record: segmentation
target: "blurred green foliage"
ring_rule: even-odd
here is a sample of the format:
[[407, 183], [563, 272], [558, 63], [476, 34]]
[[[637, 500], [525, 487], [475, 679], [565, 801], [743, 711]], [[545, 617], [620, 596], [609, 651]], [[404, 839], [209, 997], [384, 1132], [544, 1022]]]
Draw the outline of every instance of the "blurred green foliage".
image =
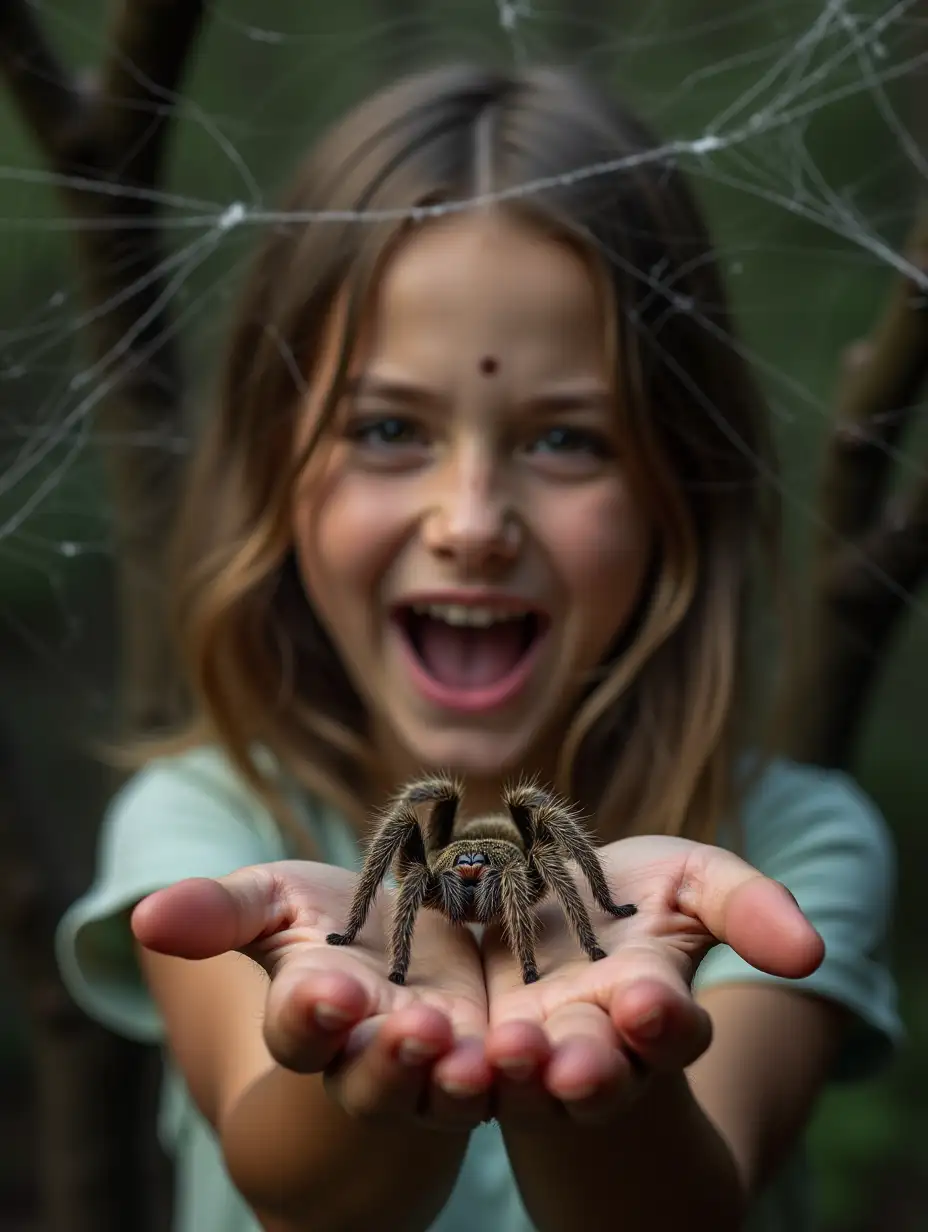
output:
[[[768, 390], [782, 448], [791, 552], [799, 563], [816, 526], [813, 487], [842, 349], [869, 330], [894, 277], [885, 253], [899, 253], [917, 194], [918, 167], [892, 116], [914, 116], [912, 28], [869, 0], [842, 24], [834, 10], [808, 0], [729, 7], [720, 0], [669, 0], [646, 6], [577, 4], [570, 19], [563, 10], [536, 6], [516, 24], [517, 51], [533, 60], [571, 58], [634, 101], [665, 138], [687, 140], [713, 130], [723, 137], [721, 150], [681, 157], [709, 212], [744, 339]], [[248, 0], [209, 5], [205, 31], [181, 98], [168, 189], [177, 201], [166, 213], [172, 254], [188, 248], [188, 270], [175, 297], [195, 410], [207, 405], [222, 324], [259, 228], [248, 222], [202, 243], [223, 210], [237, 201], [250, 211], [271, 205], [308, 138], [362, 93], [407, 65], [470, 56], [509, 57], [513, 50], [492, 0], [421, 0], [421, 4], [360, 0], [319, 8], [294, 0], [262, 6]], [[64, 214], [38, 156], [8, 100], [0, 95], [0, 608], [5, 618], [5, 659], [39, 643], [41, 671], [54, 673], [57, 659], [73, 661], [103, 596], [110, 536], [99, 459], [108, 442], [91, 439], [95, 380], [71, 387], [86, 367]], [[828, 1230], [862, 1229], [861, 1213], [928, 1136], [928, 995], [918, 877], [928, 854], [923, 818], [928, 804], [928, 773], [920, 736], [928, 693], [926, 596], [915, 603], [877, 689], [857, 771], [888, 816], [899, 842], [901, 882], [896, 959], [910, 1044], [892, 1071], [869, 1084], [829, 1093], [811, 1135]], [[104, 40], [102, 0], [59, 0], [37, 6], [60, 52], [76, 67], [92, 69]], [[67, 739], [53, 691], [44, 717], [33, 715], [34, 740], [48, 744]], [[852, 27], [887, 13], [880, 39], [856, 44]], [[901, 475], [912, 477], [927, 436], [922, 424]]]

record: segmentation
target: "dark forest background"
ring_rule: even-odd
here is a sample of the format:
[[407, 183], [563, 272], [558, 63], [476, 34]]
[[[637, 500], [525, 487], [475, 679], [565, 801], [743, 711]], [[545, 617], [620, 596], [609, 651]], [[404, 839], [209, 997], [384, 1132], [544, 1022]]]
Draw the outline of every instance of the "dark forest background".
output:
[[[783, 456], [790, 553], [820, 638], [804, 709], [853, 707], [859, 722], [836, 742], [806, 732], [796, 743], [811, 756], [848, 764], [887, 815], [899, 845], [900, 889], [895, 955], [909, 1044], [894, 1068], [865, 1085], [829, 1092], [811, 1134], [826, 1232], [911, 1232], [928, 1227], [928, 965], [928, 918], [920, 907], [928, 858], [928, 595], [920, 584], [928, 554], [925, 403], [919, 400], [928, 360], [927, 291], [904, 276], [903, 256], [928, 269], [924, 232], [912, 235], [926, 187], [928, 10], [924, 1], [890, 7], [866, 1], [852, 11], [817, 0], [731, 5], [724, 0], [665, 0], [650, 5], [584, 0], [499, 6], [488, 0], [344, 0], [338, 5], [249, 1], [0, 3], [0, 370], [0, 1060], [0, 1229], [58, 1232], [156, 1227], [154, 1216], [127, 1214], [150, 1171], [142, 1146], [113, 1147], [122, 1129], [150, 1105], [137, 1054], [93, 1033], [61, 996], [48, 963], [48, 920], [90, 881], [95, 830], [114, 779], [94, 745], [153, 703], [126, 685], [126, 673], [157, 674], [157, 658], [126, 644], [126, 622], [150, 635], [138, 612], [157, 609], [159, 578], [147, 549], [158, 543], [193, 423], [206, 412], [227, 310], [261, 225], [249, 216], [270, 207], [307, 140], [368, 89], [410, 66], [479, 54], [571, 62], [606, 80], [638, 106], [666, 139], [690, 142], [718, 126], [719, 148], [680, 154], [709, 213], [743, 333], [770, 396]], [[895, 499], [911, 512], [898, 586], [865, 595], [849, 654], [823, 579], [823, 560], [851, 531], [863, 548], [897, 550]], [[825, 459], [842, 464], [836, 422], [862, 426], [864, 468], [893, 467], [872, 537], [819, 484]], [[164, 137], [162, 252], [170, 264], [160, 281], [117, 302], [116, 286], [140, 286], [152, 255], [113, 247], [151, 171], [139, 152]], [[106, 126], [94, 128], [94, 150], [57, 141], [97, 91], [109, 92], [113, 115], [134, 117], [118, 159], [106, 152]], [[143, 363], [129, 371], [140, 342], [155, 341]], [[133, 12], [148, 44], [129, 38]], [[105, 1187], [123, 1194], [95, 1208]], [[84, 180], [111, 186], [88, 196]], [[208, 236], [226, 210], [221, 236]]]

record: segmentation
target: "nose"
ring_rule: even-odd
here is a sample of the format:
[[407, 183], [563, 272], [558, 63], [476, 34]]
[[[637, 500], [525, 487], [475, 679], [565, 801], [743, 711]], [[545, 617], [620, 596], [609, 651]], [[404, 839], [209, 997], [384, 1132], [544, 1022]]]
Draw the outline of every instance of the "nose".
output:
[[522, 542], [522, 527], [502, 484], [494, 473], [492, 462], [471, 454], [462, 458], [438, 477], [433, 508], [425, 526], [425, 538], [428, 547], [438, 555], [457, 564], [465, 572], [508, 564], [518, 555]]

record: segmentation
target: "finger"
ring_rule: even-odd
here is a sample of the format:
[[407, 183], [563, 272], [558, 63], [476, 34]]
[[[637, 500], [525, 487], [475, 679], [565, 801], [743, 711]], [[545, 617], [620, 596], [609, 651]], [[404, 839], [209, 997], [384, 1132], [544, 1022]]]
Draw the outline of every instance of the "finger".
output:
[[325, 1084], [331, 1096], [352, 1116], [372, 1120], [412, 1120], [417, 1113], [433, 1065], [453, 1047], [453, 1033], [449, 1020], [437, 1009], [427, 1006], [412, 1006], [381, 1018], [368, 1019], [353, 1032], [343, 1055], [326, 1071]]
[[571, 1118], [582, 1123], [594, 1123], [611, 1117], [637, 1093], [638, 1078], [634, 1064], [623, 1052], [621, 1042], [607, 1013], [596, 1005], [575, 1003], [554, 1011], [545, 1023], [553, 1052], [544, 1077], [545, 1088], [560, 1103]]
[[544, 1086], [544, 1073], [552, 1055], [551, 1043], [541, 1024], [531, 1021], [512, 1020], [493, 1027], [486, 1037], [486, 1052], [496, 1077], [496, 1113], [501, 1120], [518, 1125], [535, 1126], [558, 1111], [556, 1101]]
[[240, 870], [220, 879], [189, 878], [151, 894], [136, 905], [131, 918], [132, 931], [138, 942], [150, 950], [192, 960], [214, 957], [227, 952], [245, 949], [257, 939], [287, 924], [287, 913], [272, 866], [261, 865]]
[[371, 995], [360, 980], [347, 973], [331, 969], [316, 971], [307, 968], [304, 962], [283, 969], [270, 984], [263, 1025], [264, 1038], [271, 1056], [282, 1066], [300, 1073], [321, 1073], [344, 1048], [349, 1032], [368, 1017], [373, 1008]]
[[824, 941], [806, 918], [790, 892], [783, 885], [766, 877], [736, 856], [719, 848], [696, 848], [688, 860], [677, 894], [678, 907], [685, 913], [699, 919], [718, 940], [726, 944], [753, 966], [767, 973], [788, 978], [802, 978], [816, 971], [824, 956]]
[[694, 1000], [690, 991], [672, 970], [666, 979], [640, 978], [618, 988], [613, 994], [610, 1005], [610, 1017], [615, 1028], [627, 1048], [646, 1070], [669, 1072], [684, 1069], [695, 1061], [709, 1046], [712, 1036], [711, 1016]]
[[487, 1059], [483, 1041], [478, 1036], [460, 1039], [434, 1066], [431, 1083], [421, 1106], [424, 1121], [433, 1127], [454, 1130], [470, 1129], [491, 1116], [491, 1097], [494, 1074]]

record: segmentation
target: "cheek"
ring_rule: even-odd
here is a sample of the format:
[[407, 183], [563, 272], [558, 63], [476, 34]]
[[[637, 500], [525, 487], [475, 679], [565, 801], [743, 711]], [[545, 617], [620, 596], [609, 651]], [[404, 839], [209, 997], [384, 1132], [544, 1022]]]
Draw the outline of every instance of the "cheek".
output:
[[369, 590], [382, 575], [396, 549], [406, 522], [405, 505], [393, 487], [337, 472], [334, 468], [328, 474], [320, 476], [302, 491], [294, 512], [294, 539], [305, 583], [320, 611], [330, 611], [339, 596], [355, 596]]
[[571, 602], [578, 606], [579, 614], [585, 624], [599, 625], [605, 622], [612, 627], [622, 623], [637, 602], [646, 575], [653, 537], [649, 524], [625, 486], [616, 483], [578, 493], [569, 506], [562, 506], [557, 516], [550, 517], [546, 539]]

